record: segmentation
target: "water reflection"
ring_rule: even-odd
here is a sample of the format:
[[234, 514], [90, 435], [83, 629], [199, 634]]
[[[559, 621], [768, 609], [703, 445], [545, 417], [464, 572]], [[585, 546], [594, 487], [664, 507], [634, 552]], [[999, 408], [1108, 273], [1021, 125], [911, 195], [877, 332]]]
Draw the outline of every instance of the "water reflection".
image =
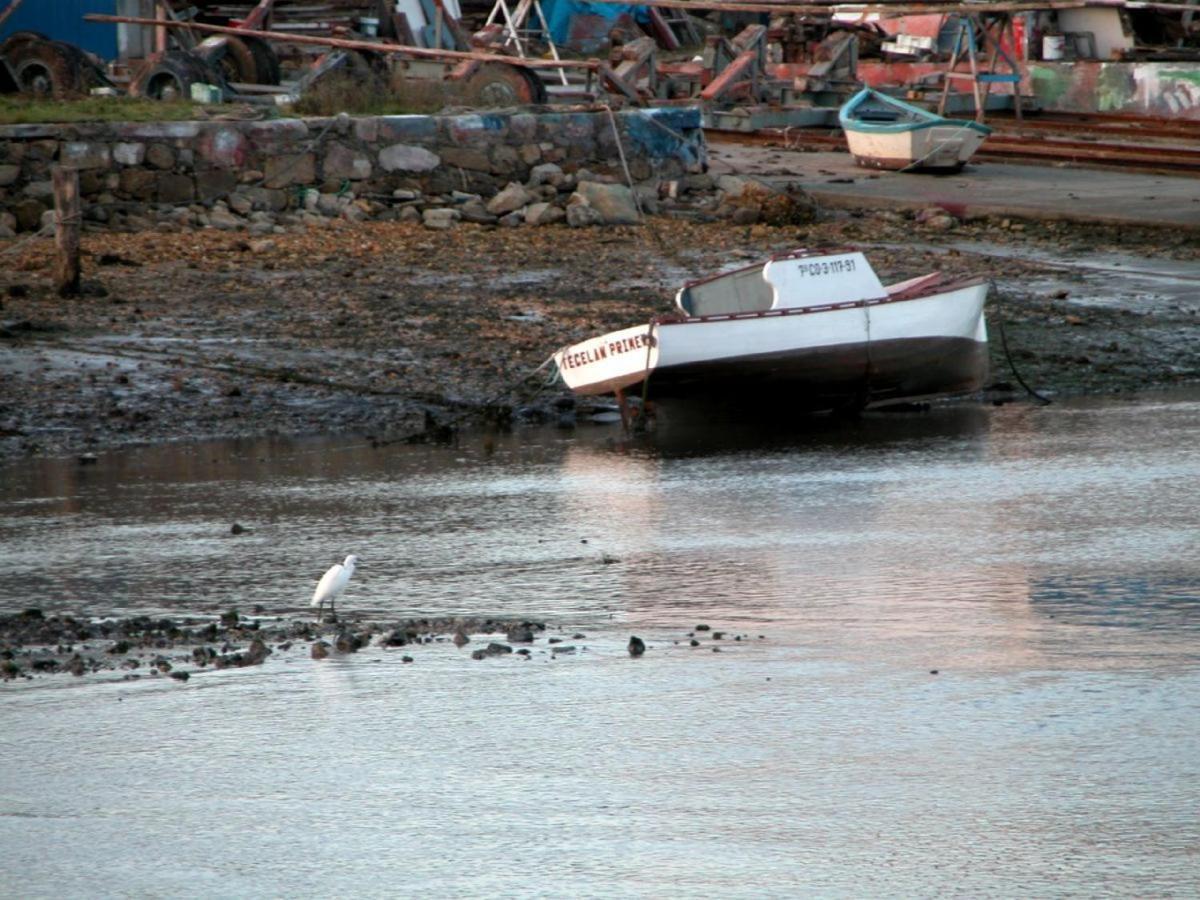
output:
[[[304, 644], [277, 651], [263, 668], [199, 672], [184, 686], [163, 678], [101, 684], [55, 677], [0, 687], [5, 790], [0, 791], [0, 846], [26, 897], [112, 893], [387, 897], [405, 893], [524, 896], [873, 896], [1061, 894], [1182, 895], [1193, 893], [1199, 729], [1198, 563], [1189, 491], [1200, 471], [1200, 403], [1182, 399], [965, 409], [822, 424], [784, 436], [752, 426], [687, 430], [629, 442], [615, 428], [463, 439], [456, 447], [368, 447], [356, 442], [269, 442], [149, 449], [103, 458], [92, 468], [45, 461], [6, 467], [0, 482], [1, 609], [211, 612], [229, 605], [304, 612], [317, 575], [350, 550], [365, 561], [340, 606], [380, 614], [526, 613], [585, 635], [576, 654], [553, 659], [542, 642], [532, 655], [476, 662], [448, 643], [312, 661]], [[703, 622], [726, 636], [692, 648], [687, 633]], [[623, 650], [631, 631], [652, 645], [638, 661]]]

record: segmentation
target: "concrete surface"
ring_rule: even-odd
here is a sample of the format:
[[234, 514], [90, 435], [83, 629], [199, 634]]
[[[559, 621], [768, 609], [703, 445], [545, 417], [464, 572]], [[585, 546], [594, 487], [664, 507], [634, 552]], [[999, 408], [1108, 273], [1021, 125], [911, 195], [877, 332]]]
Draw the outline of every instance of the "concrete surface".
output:
[[1200, 178], [1044, 165], [1021, 165], [987, 162], [973, 163], [956, 176], [886, 172], [858, 168], [849, 153], [788, 151], [779, 148], [722, 143], [710, 140], [710, 173], [715, 174], [747, 174], [773, 181], [796, 181], [823, 205], [837, 207], [880, 208], [889, 207], [920, 208], [939, 205], [961, 218], [990, 216], [1181, 227], [1200, 230]]

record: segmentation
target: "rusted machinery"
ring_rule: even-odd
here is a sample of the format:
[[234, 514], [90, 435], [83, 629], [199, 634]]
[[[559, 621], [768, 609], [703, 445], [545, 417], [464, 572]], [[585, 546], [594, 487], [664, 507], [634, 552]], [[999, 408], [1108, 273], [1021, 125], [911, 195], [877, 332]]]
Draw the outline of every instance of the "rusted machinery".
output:
[[72, 44], [51, 40], [42, 33], [19, 30], [0, 43], [0, 90], [7, 92], [19, 92], [56, 99], [88, 93], [94, 87], [111, 86], [100, 61]]

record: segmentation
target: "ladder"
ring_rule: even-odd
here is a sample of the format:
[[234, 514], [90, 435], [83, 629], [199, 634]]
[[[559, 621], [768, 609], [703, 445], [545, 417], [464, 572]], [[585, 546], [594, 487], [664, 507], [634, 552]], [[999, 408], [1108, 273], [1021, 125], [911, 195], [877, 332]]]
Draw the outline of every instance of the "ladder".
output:
[[[1016, 47], [1011, 13], [1004, 12], [971, 12], [958, 14], [958, 28], [951, 57], [943, 76], [943, 90], [938, 109], [938, 115], [944, 115], [952, 82], [956, 80], [970, 80], [975, 106], [975, 121], [982, 123], [985, 117], [987, 99], [993, 84], [1008, 83], [1012, 88], [1015, 116], [1019, 122], [1022, 118], [1020, 87], [1021, 75], [1018, 64], [1004, 44], [1006, 38], [1009, 47]], [[969, 62], [969, 71], [961, 72], [955, 71], [956, 67], [964, 58]], [[981, 68], [980, 51], [987, 56], [986, 68]], [[999, 62], [1008, 68], [1007, 72], [996, 70]]]
[[[519, 57], [526, 58], [531, 33], [534, 29], [529, 28], [529, 19], [531, 14], [535, 14], [540, 25], [540, 32], [547, 44], [553, 60], [561, 59], [556, 45], [552, 39], [540, 0], [519, 0], [514, 8], [510, 8], [506, 0], [497, 0], [485, 24], [485, 28], [496, 23], [498, 18], [504, 18], [502, 46], [511, 46]], [[559, 78], [564, 86], [569, 84], [565, 70], [557, 69]]]

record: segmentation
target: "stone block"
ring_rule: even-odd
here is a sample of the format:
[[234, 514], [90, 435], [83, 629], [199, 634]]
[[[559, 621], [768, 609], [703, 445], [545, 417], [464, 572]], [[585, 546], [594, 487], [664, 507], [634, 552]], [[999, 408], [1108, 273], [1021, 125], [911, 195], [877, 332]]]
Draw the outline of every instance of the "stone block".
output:
[[624, 185], [585, 182], [578, 185], [574, 197], [580, 197], [585, 204], [598, 212], [604, 224], [615, 225], [628, 225], [637, 224], [640, 218], [632, 191]]
[[545, 202], [531, 204], [525, 209], [525, 220], [526, 224], [537, 226], [551, 224], [564, 220], [567, 216], [564, 210], [552, 204]]
[[111, 163], [111, 150], [107, 144], [87, 142], [72, 142], [63, 143], [60, 155], [60, 163], [65, 166], [70, 166], [81, 170], [88, 169], [107, 168]]
[[244, 123], [240, 126], [243, 133], [255, 148], [266, 151], [290, 148], [310, 138], [310, 129], [302, 119], [278, 119]]
[[200, 122], [156, 122], [154, 123], [122, 123], [114, 126], [117, 134], [123, 141], [184, 141], [193, 139], [200, 134]]
[[531, 187], [547, 184], [556, 186], [563, 183], [565, 176], [561, 167], [553, 163], [545, 163], [534, 167], [530, 172], [528, 182]]
[[508, 128], [507, 117], [497, 114], [469, 114], [441, 118], [443, 138], [449, 143], [459, 147], [482, 146], [491, 146], [506, 139]]
[[48, 161], [52, 161], [57, 156], [59, 148], [59, 142], [56, 140], [36, 140], [27, 145], [28, 149], [27, 155], [31, 160]]
[[341, 142], [331, 144], [327, 147], [323, 164], [324, 177], [339, 180], [363, 180], [371, 177], [372, 167], [369, 157]]
[[154, 143], [147, 147], [145, 153], [145, 162], [156, 169], [165, 170], [173, 169], [176, 161], [176, 155], [174, 149], [166, 144]]
[[102, 192], [106, 186], [107, 173], [96, 169], [92, 169], [79, 172], [79, 183], [81, 196], [91, 196]]
[[0, 187], [6, 187], [15, 183], [18, 179], [20, 175], [20, 166], [15, 164], [0, 165]]
[[288, 193], [283, 190], [258, 187], [244, 188], [245, 195], [256, 210], [260, 209], [278, 212], [287, 208], [289, 200]]
[[240, 168], [245, 166], [249, 158], [251, 150], [249, 139], [241, 131], [227, 126], [204, 132], [197, 144], [197, 151], [201, 160], [211, 166], [218, 168]]
[[311, 153], [275, 156], [267, 159], [264, 169], [264, 185], [269, 188], [278, 189], [294, 184], [310, 184], [316, 179], [315, 155]]
[[427, 228], [439, 230], [448, 230], [462, 217], [458, 211], [450, 208], [432, 208], [424, 210], [422, 217], [423, 224]]
[[53, 182], [50, 180], [29, 181], [21, 190], [21, 194], [27, 197], [50, 200], [53, 198]]
[[404, 171], [413, 172], [420, 172], [431, 171], [437, 168], [442, 161], [439, 156], [422, 147], [406, 144], [394, 144], [379, 151], [379, 161], [382, 168], [388, 172]]
[[195, 194], [195, 186], [192, 178], [188, 176], [174, 173], [163, 173], [158, 176], [156, 196], [157, 202], [176, 205], [193, 202]]
[[514, 143], [529, 143], [536, 140], [538, 117], [528, 113], [519, 113], [509, 117], [508, 128], [508, 139]]
[[36, 199], [28, 198], [19, 201], [10, 209], [17, 222], [18, 230], [25, 231], [36, 230], [39, 226], [43, 212], [47, 209], [47, 205]]
[[491, 215], [501, 216], [519, 209], [535, 201], [535, 197], [528, 192], [523, 185], [512, 181], [501, 191], [494, 196], [487, 204], [487, 210]]
[[411, 143], [417, 141], [432, 141], [437, 135], [437, 120], [431, 116], [419, 115], [400, 115], [396, 116], [382, 116], [377, 119], [377, 140], [382, 143]]
[[506, 145], [500, 145], [492, 148], [491, 159], [491, 172], [500, 175], [509, 176], [517, 172], [521, 165], [520, 159], [516, 149]]
[[376, 117], [357, 118], [354, 123], [354, 132], [357, 139], [363, 142], [370, 144], [376, 143], [379, 138], [379, 121]]
[[486, 150], [460, 147], [451, 147], [440, 151], [443, 164], [447, 166], [482, 172], [491, 172], [491, 163]]
[[531, 167], [536, 165], [542, 161], [542, 152], [538, 145], [533, 143], [521, 144], [517, 151], [522, 164], [527, 167]]
[[209, 169], [196, 174], [195, 178], [197, 195], [202, 202], [210, 202], [217, 199], [228, 197], [237, 187], [237, 174], [229, 169]]
[[147, 201], [155, 196], [157, 189], [157, 177], [154, 172], [144, 169], [124, 169], [120, 174], [119, 192], [133, 199]]
[[144, 163], [146, 155], [146, 144], [139, 142], [119, 142], [113, 145], [112, 154], [114, 162], [123, 166], [138, 166]]

